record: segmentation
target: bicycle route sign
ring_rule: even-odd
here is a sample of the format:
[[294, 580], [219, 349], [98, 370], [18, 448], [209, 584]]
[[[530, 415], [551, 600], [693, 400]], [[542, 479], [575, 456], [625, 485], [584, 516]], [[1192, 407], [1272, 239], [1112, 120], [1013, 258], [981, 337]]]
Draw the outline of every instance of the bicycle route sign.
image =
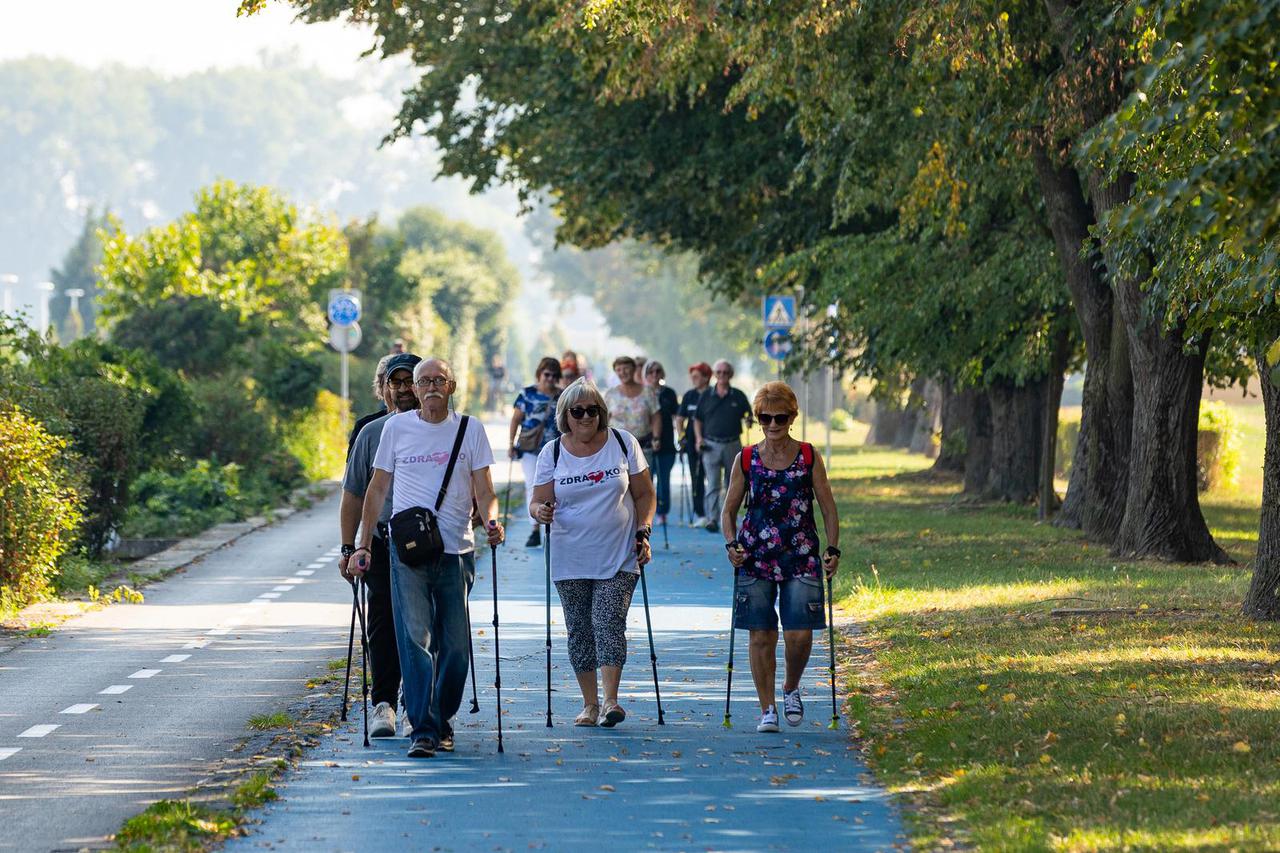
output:
[[361, 318], [361, 292], [352, 290], [335, 290], [330, 290], [328, 306], [328, 316], [332, 324], [343, 327], [355, 324]]

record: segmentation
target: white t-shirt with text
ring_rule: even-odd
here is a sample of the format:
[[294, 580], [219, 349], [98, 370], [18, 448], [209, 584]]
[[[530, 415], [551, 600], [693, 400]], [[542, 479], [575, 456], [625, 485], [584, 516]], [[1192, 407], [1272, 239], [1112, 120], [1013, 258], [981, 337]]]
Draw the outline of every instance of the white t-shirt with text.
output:
[[554, 580], [585, 579], [610, 579], [620, 571], [637, 573], [634, 536], [637, 525], [636, 507], [629, 491], [631, 477], [648, 469], [637, 439], [624, 429], [619, 431], [628, 450], [625, 456], [611, 430], [599, 451], [588, 457], [575, 457], [561, 442], [559, 464], [553, 464], [555, 441], [543, 447], [536, 463], [535, 486], [554, 481], [556, 507], [551, 530], [551, 573]]
[[[424, 421], [416, 410], [392, 415], [387, 418], [373, 462], [373, 467], [393, 474], [392, 514], [414, 506], [434, 508], [461, 419], [454, 411], [438, 425]], [[493, 453], [482, 423], [471, 417], [443, 503], [437, 515], [445, 552], [453, 555], [474, 551], [474, 537], [471, 525], [472, 489], [471, 472], [492, 466]]]

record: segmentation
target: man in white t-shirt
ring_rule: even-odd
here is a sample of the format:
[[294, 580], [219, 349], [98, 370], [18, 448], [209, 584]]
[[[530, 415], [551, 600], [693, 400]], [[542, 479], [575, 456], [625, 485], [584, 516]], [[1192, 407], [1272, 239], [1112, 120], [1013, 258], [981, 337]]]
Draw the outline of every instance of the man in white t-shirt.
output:
[[391, 552], [393, 608], [407, 715], [413, 730], [409, 757], [430, 757], [438, 750], [453, 751], [453, 733], [450, 721], [460, 706], [468, 672], [468, 640], [466, 614], [467, 580], [475, 574], [474, 537], [471, 522], [473, 500], [486, 524], [488, 545], [497, 546], [505, 534], [498, 520], [498, 500], [491, 481], [492, 450], [481, 422], [468, 418], [443, 501], [435, 509], [453, 449], [465, 421], [448, 406], [457, 385], [450, 365], [441, 359], [426, 359], [414, 368], [414, 389], [422, 408], [388, 417], [373, 462], [374, 474], [365, 494], [360, 543], [349, 564], [356, 573], [368, 566], [370, 541], [380, 508], [390, 487], [393, 516], [408, 508], [424, 507], [435, 511], [445, 551], [438, 562], [416, 568], [402, 564], [393, 542]]

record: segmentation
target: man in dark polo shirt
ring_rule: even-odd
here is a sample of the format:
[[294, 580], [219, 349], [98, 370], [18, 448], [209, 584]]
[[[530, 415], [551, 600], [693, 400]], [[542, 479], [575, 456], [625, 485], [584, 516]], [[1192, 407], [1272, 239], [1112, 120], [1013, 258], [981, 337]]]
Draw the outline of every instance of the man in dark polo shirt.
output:
[[713, 367], [714, 384], [703, 396], [698, 405], [694, 420], [696, 446], [704, 469], [706, 498], [705, 505], [707, 521], [704, 528], [713, 532], [718, 531], [718, 522], [733, 462], [742, 449], [741, 436], [743, 418], [750, 429], [752, 421], [751, 406], [744, 392], [729, 385], [734, 372], [732, 366], [727, 360], [718, 360]]
[[393, 355], [388, 355], [381, 358], [376, 367], [373, 385], [373, 393], [376, 400], [381, 404], [379, 409], [372, 413], [362, 416], [357, 420], [350, 433], [348, 439], [347, 457], [349, 458], [358, 435], [365, 425], [386, 415], [388, 410], [385, 400], [386, 367]]
[[686, 454], [688, 460], [693, 514], [692, 526], [704, 527], [707, 521], [704, 511], [705, 483], [700, 453], [695, 450], [696, 441], [695, 426], [697, 407], [708, 390], [712, 374], [712, 367], [704, 362], [699, 362], [689, 367], [688, 375], [692, 386], [683, 396], [676, 420], [676, 430], [679, 435], [680, 450]]

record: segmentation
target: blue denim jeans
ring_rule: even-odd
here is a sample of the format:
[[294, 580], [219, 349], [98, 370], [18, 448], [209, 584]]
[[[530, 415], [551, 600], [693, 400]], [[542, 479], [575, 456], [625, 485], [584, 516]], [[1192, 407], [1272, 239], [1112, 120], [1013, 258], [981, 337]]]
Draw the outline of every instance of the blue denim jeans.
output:
[[653, 474], [656, 492], [656, 514], [665, 516], [670, 513], [671, 473], [676, 460], [676, 455], [674, 451], [655, 453], [655, 464]]
[[467, 580], [474, 575], [474, 554], [444, 554], [437, 565], [414, 568], [401, 564], [395, 549], [391, 547], [393, 609], [406, 711], [414, 737], [428, 736], [437, 740], [449, 730], [449, 721], [459, 710], [468, 673], [468, 641], [466, 611]]
[[[799, 577], [779, 582], [763, 578], [740, 576], [736, 578], [734, 627], [747, 630], [777, 630], [780, 610], [783, 630], [817, 630], [825, 627], [824, 598], [823, 581], [819, 578]], [[779, 608], [775, 612], [775, 602]]]

